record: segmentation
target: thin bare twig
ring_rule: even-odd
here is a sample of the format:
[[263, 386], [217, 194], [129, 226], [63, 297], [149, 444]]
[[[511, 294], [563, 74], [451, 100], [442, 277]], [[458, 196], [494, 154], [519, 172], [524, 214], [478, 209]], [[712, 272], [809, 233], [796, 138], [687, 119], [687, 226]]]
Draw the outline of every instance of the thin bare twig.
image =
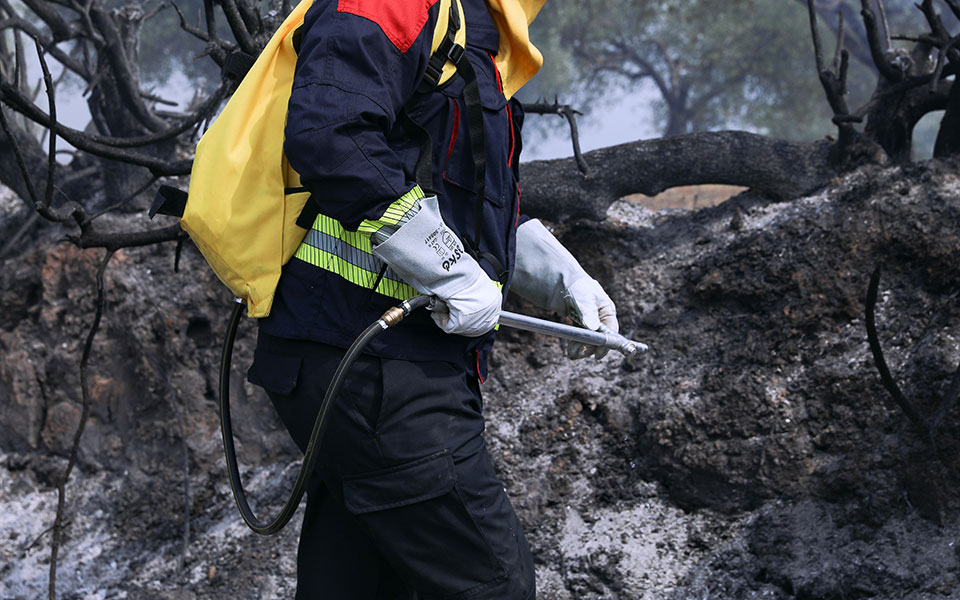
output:
[[52, 537], [48, 588], [49, 600], [56, 600], [56, 574], [58, 555], [63, 535], [63, 522], [65, 502], [65, 488], [78, 457], [79, 446], [90, 411], [91, 397], [88, 375], [88, 366], [94, 338], [99, 328], [105, 306], [104, 273], [107, 266], [114, 253], [113, 249], [107, 249], [96, 274], [97, 297], [94, 319], [86, 338], [80, 362], [80, 374], [82, 397], [82, 405], [80, 419], [74, 437], [67, 465], [58, 483], [58, 499]]
[[834, 113], [834, 122], [838, 127], [839, 146], [841, 149], [849, 146], [856, 138], [856, 132], [849, 120], [842, 119], [850, 113], [846, 98], [846, 79], [848, 74], [849, 60], [849, 53], [843, 46], [844, 41], [843, 30], [843, 17], [841, 12], [838, 40], [834, 60], [834, 69], [829, 69], [824, 65], [823, 46], [819, 32], [817, 15], [813, 0], [807, 0], [808, 13], [818, 75], [828, 101]]
[[589, 168], [583, 156], [580, 146], [578, 126], [575, 117], [577, 115], [582, 115], [582, 113], [568, 105], [560, 105], [556, 98], [553, 103], [539, 102], [530, 104], [526, 103], [522, 105], [525, 113], [534, 114], [556, 114], [566, 118], [570, 129], [574, 155], [577, 163], [578, 169], [585, 175], [589, 175]]
[[845, 19], [844, 14], [841, 10], [838, 14], [838, 26], [837, 41], [833, 63], [833, 67], [836, 72], [841, 72], [842, 54], [845, 42]]
[[883, 46], [876, 16], [870, 5], [870, 0], [861, 0], [862, 7], [861, 14], [866, 30], [868, 42], [872, 57], [877, 68], [883, 77], [891, 82], [897, 82], [903, 79], [905, 73], [896, 67], [886, 56], [886, 50]]
[[[183, 172], [165, 172], [171, 169], [182, 168], [180, 163], [169, 163], [150, 156], [123, 152], [122, 149], [143, 146], [168, 140], [188, 130], [211, 115], [229, 93], [232, 84], [224, 81], [197, 109], [189, 118], [178, 124], [162, 131], [143, 136], [120, 138], [84, 132], [56, 123], [56, 132], [67, 141], [78, 148], [105, 158], [110, 158], [149, 168], [158, 175], [178, 175], [189, 174], [189, 167]], [[15, 88], [0, 79], [0, 100], [5, 100], [7, 105], [39, 125], [51, 127], [51, 118]]]
[[[55, 135], [50, 134], [50, 149], [48, 157], [47, 181], [44, 198], [39, 197], [32, 181], [32, 176], [28, 169], [21, 150], [18, 141], [11, 130], [0, 107], [0, 123], [10, 142], [13, 149], [30, 197], [34, 207], [40, 214], [49, 220], [59, 222], [65, 222], [73, 218], [81, 226], [86, 218], [82, 206], [74, 202], [68, 202], [57, 210], [51, 207], [54, 190], [53, 181], [56, 166], [55, 157], [56, 152]], [[56, 126], [55, 112], [55, 100], [52, 90], [52, 80], [39, 47], [41, 65], [45, 71], [44, 81], [48, 83], [48, 96], [53, 114], [51, 130]], [[0, 87], [7, 85], [0, 80]]]
[[175, 101], [169, 100], [155, 94], [143, 90], [139, 93], [143, 99], [159, 104], [169, 106], [173, 106], [175, 107], [179, 105], [179, 103]]
[[944, 0], [955, 16], [960, 21], [960, 1], [956, 0]]
[[[934, 75], [932, 73], [924, 75], [912, 77], [881, 90], [876, 91], [867, 103], [853, 113], [849, 114], [839, 114], [834, 116], [833, 121], [835, 123], [861, 122], [863, 119], [880, 101], [892, 96], [929, 84], [933, 79]], [[951, 69], [948, 65], [944, 69], [944, 73], [956, 74], [960, 69]], [[939, 89], [932, 89], [931, 94], [939, 93]]]
[[[48, 49], [49, 54], [64, 66], [86, 80], [90, 77], [88, 70], [83, 65], [68, 54], [55, 46], [54, 42], [44, 39], [42, 32], [38, 27], [22, 18], [14, 17], [0, 22], [0, 31], [7, 29], [12, 29], [34, 38], [41, 39], [44, 47]], [[18, 70], [21, 74], [25, 75], [25, 69], [21, 69], [17, 64]]]
[[891, 37], [887, 15], [884, 0], [876, 0], [878, 6], [882, 24], [885, 41], [884, 51], [889, 50], [891, 46]]
[[6, 118], [3, 103], [0, 103], [0, 126], [11, 143], [19, 168], [24, 178], [28, 194], [31, 202], [34, 207], [39, 206], [39, 198], [30, 173], [25, 161], [20, 147]]
[[938, 54], [935, 69], [933, 73], [933, 79], [931, 83], [931, 93], [936, 93], [940, 80], [943, 75], [944, 67], [947, 61], [946, 59], [949, 54], [960, 42], [960, 34], [950, 40], [945, 46], [941, 48]]
[[4, 100], [8, 106], [33, 121], [45, 126], [55, 126], [58, 134], [70, 144], [93, 155], [147, 168], [155, 175], [186, 175], [190, 173], [192, 161], [188, 159], [177, 161], [168, 161], [144, 154], [128, 151], [111, 145], [95, 142], [93, 136], [51, 121], [49, 116], [31, 102], [27, 101], [17, 90], [0, 79], [0, 100]]
[[181, 29], [198, 39], [205, 42], [210, 42], [210, 37], [205, 32], [196, 27], [190, 25], [187, 21], [183, 13], [180, 8], [176, 3], [171, 1], [171, 3], [178, 16]]
[[119, 208], [130, 202], [148, 189], [161, 178], [154, 176], [139, 188], [120, 201], [113, 204], [90, 216], [88, 220], [92, 221], [103, 215]]
[[0, 261], [4, 260], [8, 254], [19, 242], [21, 238], [35, 226], [40, 217], [39, 213], [34, 211], [18, 229], [4, 244], [2, 248], [0, 248]]
[[[48, 169], [45, 194], [41, 203], [38, 207], [38, 211], [43, 212], [51, 207], [54, 189], [54, 181], [56, 169], [56, 142], [57, 138], [55, 127], [49, 127]], [[52, 78], [45, 58], [43, 49], [38, 39], [34, 38], [34, 42], [41, 67], [48, 100], [49, 114], [52, 124], [57, 122], [55, 94]]]

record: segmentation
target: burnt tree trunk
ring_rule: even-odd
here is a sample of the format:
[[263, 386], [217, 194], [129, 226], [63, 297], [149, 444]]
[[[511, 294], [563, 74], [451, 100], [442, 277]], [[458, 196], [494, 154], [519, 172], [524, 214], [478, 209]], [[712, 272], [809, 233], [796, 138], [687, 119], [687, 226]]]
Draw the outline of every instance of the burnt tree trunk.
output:
[[875, 106], [870, 110], [864, 132], [868, 138], [878, 143], [894, 162], [908, 162], [911, 158], [913, 131], [918, 121], [930, 110], [931, 90], [928, 86], [919, 87], [898, 94], [895, 90], [908, 77], [918, 77], [933, 71], [934, 63], [930, 57], [932, 48], [925, 44], [917, 44], [909, 55], [901, 54], [898, 61], [894, 60], [890, 63], [903, 65], [902, 75], [894, 81], [883, 76], [879, 80], [874, 95], [878, 100]]
[[948, 104], [940, 126], [934, 149], [934, 157], [941, 158], [954, 154], [960, 153], [960, 85], [955, 78], [948, 99]]
[[[114, 10], [96, 9], [92, 11], [92, 17], [100, 30], [105, 31], [106, 50], [98, 53], [97, 71], [103, 75], [93, 88], [88, 100], [93, 124], [98, 133], [119, 138], [141, 136], [162, 128], [163, 123], [153, 116], [139, 96], [134, 103], [130, 102], [130, 81], [139, 86], [140, 76], [139, 68], [140, 38], [144, 17], [143, 11], [139, 6], [128, 5]], [[147, 169], [114, 161], [100, 161], [101, 171], [104, 187], [104, 196], [113, 202], [128, 197], [150, 179], [151, 175]]]

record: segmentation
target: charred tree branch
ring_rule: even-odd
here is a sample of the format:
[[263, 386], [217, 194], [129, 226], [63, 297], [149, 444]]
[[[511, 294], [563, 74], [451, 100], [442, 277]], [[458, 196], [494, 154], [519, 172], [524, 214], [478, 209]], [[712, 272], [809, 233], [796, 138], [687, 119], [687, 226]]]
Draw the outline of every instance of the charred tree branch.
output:
[[[74, 72], [85, 80], [89, 80], [91, 76], [89, 72], [82, 63], [76, 60], [68, 54], [57, 48], [54, 41], [47, 40], [40, 29], [31, 23], [19, 17], [13, 17], [0, 21], [0, 32], [6, 29], [12, 29], [23, 32], [41, 43], [48, 53], [69, 70]], [[15, 76], [14, 81], [18, 81]]]
[[95, 314], [93, 322], [86, 338], [80, 362], [80, 374], [82, 397], [82, 405], [80, 419], [74, 437], [67, 465], [58, 483], [58, 498], [56, 514], [52, 535], [48, 590], [50, 600], [56, 600], [56, 574], [58, 555], [63, 535], [63, 521], [65, 501], [65, 488], [78, 457], [79, 446], [89, 414], [91, 403], [91, 397], [88, 373], [88, 366], [94, 338], [99, 328], [105, 306], [104, 272], [115, 251], [109, 249], [105, 254], [98, 269], [96, 276], [97, 293]]
[[27, 233], [33, 229], [40, 217], [39, 212], [32, 212], [25, 222], [19, 228], [4, 244], [0, 251], [0, 262], [16, 247], [19, 242]]
[[[42, 213], [48, 210], [52, 202], [54, 190], [54, 180], [56, 169], [56, 141], [57, 137], [54, 126], [49, 128], [48, 171], [45, 194], [40, 205], [38, 205], [38, 211]], [[55, 95], [53, 81], [39, 40], [34, 39], [36, 50], [41, 67], [48, 100], [48, 105], [50, 121], [55, 124], [57, 120]]]
[[951, 155], [960, 154], [960, 80], [960, 74], [952, 83], [946, 103], [946, 108], [935, 143], [934, 152], [934, 158], [944, 158]]
[[178, 223], [164, 228], [135, 232], [107, 233], [98, 231], [92, 227], [85, 228], [79, 236], [68, 236], [69, 240], [81, 248], [103, 248], [115, 250], [123, 248], [147, 246], [170, 241], [176, 241], [186, 238], [187, 234], [182, 229]]
[[45, 23], [52, 33], [54, 43], [61, 41], [72, 39], [81, 35], [83, 28], [81, 24], [76, 22], [70, 23], [63, 19], [59, 13], [49, 3], [37, 0], [22, 0], [25, 5]]
[[[840, 27], [840, 17], [846, 22], [851, 22], [857, 13], [845, 2], [840, 3], [820, 0], [814, 0], [814, 6], [817, 13], [831, 30], [836, 34], [838, 39], [845, 36], [844, 44], [852, 56], [865, 65], [873, 69], [874, 65], [867, 42], [860, 36], [855, 35], [855, 31], [849, 35], [841, 36]], [[830, 18], [835, 11], [839, 15], [838, 20], [834, 21]], [[798, 2], [808, 6], [809, 0], [796, 0]]]
[[940, 16], [937, 12], [933, 4], [933, 0], [924, 0], [918, 5], [931, 29], [931, 32], [937, 37], [943, 40], [951, 38]]
[[531, 104], [524, 104], [523, 107], [525, 113], [542, 115], [547, 114], [556, 114], [566, 118], [570, 129], [574, 155], [579, 171], [585, 175], [589, 175], [589, 168], [582, 154], [580, 146], [578, 126], [574, 115], [582, 115], [582, 113], [568, 105], [560, 105], [556, 99], [553, 104], [539, 102]]
[[843, 16], [840, 17], [840, 32], [838, 36], [833, 71], [825, 67], [822, 43], [819, 33], [817, 22], [817, 15], [814, 4], [814, 0], [808, 0], [807, 5], [818, 75], [828, 101], [834, 113], [834, 122], [838, 127], [840, 153], [853, 143], [857, 136], [856, 132], [848, 120], [838, 118], [850, 114], [846, 98], [846, 79], [848, 72], [849, 54], [843, 47], [844, 40], [843, 31]]
[[246, 53], [252, 56], [258, 55], [260, 50], [245, 23], [235, 0], [222, 0], [220, 4], [231, 30], [241, 49]]
[[947, 57], [958, 44], [960, 44], [960, 34], [952, 39], [944, 46], [940, 50], [937, 57], [936, 65], [931, 83], [931, 93], [935, 93], [939, 84], [939, 81], [943, 75], [944, 68], [947, 61]]
[[18, 141], [6, 118], [2, 103], [0, 103], [0, 126], [10, 142], [19, 168], [23, 177], [25, 186], [32, 206], [35, 207], [39, 205], [39, 200], [32, 176], [27, 165]]
[[653, 196], [666, 189], [682, 185], [721, 184], [747, 186], [777, 199], [793, 198], [822, 186], [839, 173], [828, 163], [832, 145], [826, 141], [810, 144], [790, 142], [740, 131], [725, 131], [687, 134], [665, 138], [640, 141], [586, 152], [585, 158], [592, 167], [589, 177], [579, 173], [573, 158], [521, 163], [521, 181], [525, 213], [559, 222], [573, 218], [605, 219], [608, 206], [625, 195], [640, 193]]
[[878, 8], [883, 29], [883, 38], [885, 43], [883, 47], [885, 52], [889, 50], [891, 46], [891, 36], [889, 26], [889, 22], [884, 2], [884, 0], [875, 0]]
[[884, 78], [891, 82], [898, 82], [904, 78], [904, 72], [896, 67], [887, 59], [886, 50], [883, 46], [881, 35], [878, 25], [876, 16], [870, 6], [870, 0], [862, 0], [862, 8], [861, 13], [866, 29], [869, 46], [874, 63]]
[[944, 0], [953, 13], [956, 18], [960, 21], [960, 1], [956, 0]]
[[198, 39], [205, 42], [209, 42], [210, 38], [207, 33], [197, 27], [194, 27], [189, 24], [179, 6], [174, 2], [170, 2], [178, 16], [181, 29]]
[[100, 50], [107, 60], [121, 96], [125, 103], [125, 108], [147, 129], [154, 132], [163, 128], [166, 124], [151, 112], [143, 102], [140, 94], [139, 83], [131, 69], [131, 65], [126, 53], [122, 36], [113, 18], [101, 9], [93, 9], [90, 14], [93, 22], [104, 37], [105, 46]]
[[162, 176], [185, 175], [190, 173], [192, 161], [188, 159], [177, 161], [166, 161], [149, 155], [127, 151], [108, 144], [99, 143], [89, 134], [52, 122], [48, 115], [34, 105], [15, 88], [0, 79], [0, 97], [7, 105], [36, 123], [47, 127], [54, 126], [56, 133], [73, 146], [97, 156], [147, 168], [155, 175]]

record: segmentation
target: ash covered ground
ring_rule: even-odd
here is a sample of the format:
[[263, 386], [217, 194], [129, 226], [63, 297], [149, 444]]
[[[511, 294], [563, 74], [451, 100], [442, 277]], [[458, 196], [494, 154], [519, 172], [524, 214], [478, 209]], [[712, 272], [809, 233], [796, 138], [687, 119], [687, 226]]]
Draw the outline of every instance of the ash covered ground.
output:
[[[867, 344], [863, 304], [872, 269], [882, 266], [876, 324], [889, 366], [905, 395], [924, 417], [938, 412], [960, 360], [960, 183], [958, 164], [933, 163], [886, 169], [867, 167], [806, 198], [776, 204], [747, 192], [715, 208], [655, 212], [619, 201], [603, 223], [578, 222], [556, 227], [556, 232], [617, 301], [622, 331], [652, 346], [647, 356], [569, 362], [557, 340], [504, 330], [484, 389], [488, 445], [536, 552], [539, 598], [562, 600], [585, 598], [960, 599], [960, 406], [953, 406], [930, 437], [915, 427], [882, 387]], [[67, 523], [57, 577], [60, 598], [232, 599], [293, 597], [298, 517], [277, 537], [261, 538], [245, 529], [233, 504], [223, 466], [215, 401], [219, 346], [231, 300], [194, 250], [185, 250], [179, 273], [173, 273], [173, 248], [120, 251], [106, 272], [107, 310], [91, 359], [92, 414], [81, 444], [80, 464], [67, 488]], [[49, 240], [5, 262], [0, 279], [0, 598], [45, 597], [56, 492], [53, 484], [63, 468], [80, 410], [79, 356], [92, 313], [97, 253]], [[260, 513], [276, 511], [291, 486], [298, 456], [261, 392], [243, 381], [255, 330], [246, 322], [236, 354], [232, 388], [235, 424], [245, 481]], [[145, 224], [128, 215], [114, 218], [117, 229]], [[550, 318], [515, 300], [508, 308]]]

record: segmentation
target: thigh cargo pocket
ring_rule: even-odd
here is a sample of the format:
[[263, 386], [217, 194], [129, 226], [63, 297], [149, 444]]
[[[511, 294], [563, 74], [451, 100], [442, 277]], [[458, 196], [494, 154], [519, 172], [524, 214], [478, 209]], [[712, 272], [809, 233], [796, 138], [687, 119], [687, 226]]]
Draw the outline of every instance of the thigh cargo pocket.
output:
[[364, 523], [369, 534], [402, 576], [420, 593], [453, 599], [467, 598], [506, 578], [507, 573], [492, 551], [482, 528], [483, 515], [472, 515], [461, 498], [453, 461], [447, 450], [419, 460], [383, 470], [343, 479], [343, 495], [346, 508]]

